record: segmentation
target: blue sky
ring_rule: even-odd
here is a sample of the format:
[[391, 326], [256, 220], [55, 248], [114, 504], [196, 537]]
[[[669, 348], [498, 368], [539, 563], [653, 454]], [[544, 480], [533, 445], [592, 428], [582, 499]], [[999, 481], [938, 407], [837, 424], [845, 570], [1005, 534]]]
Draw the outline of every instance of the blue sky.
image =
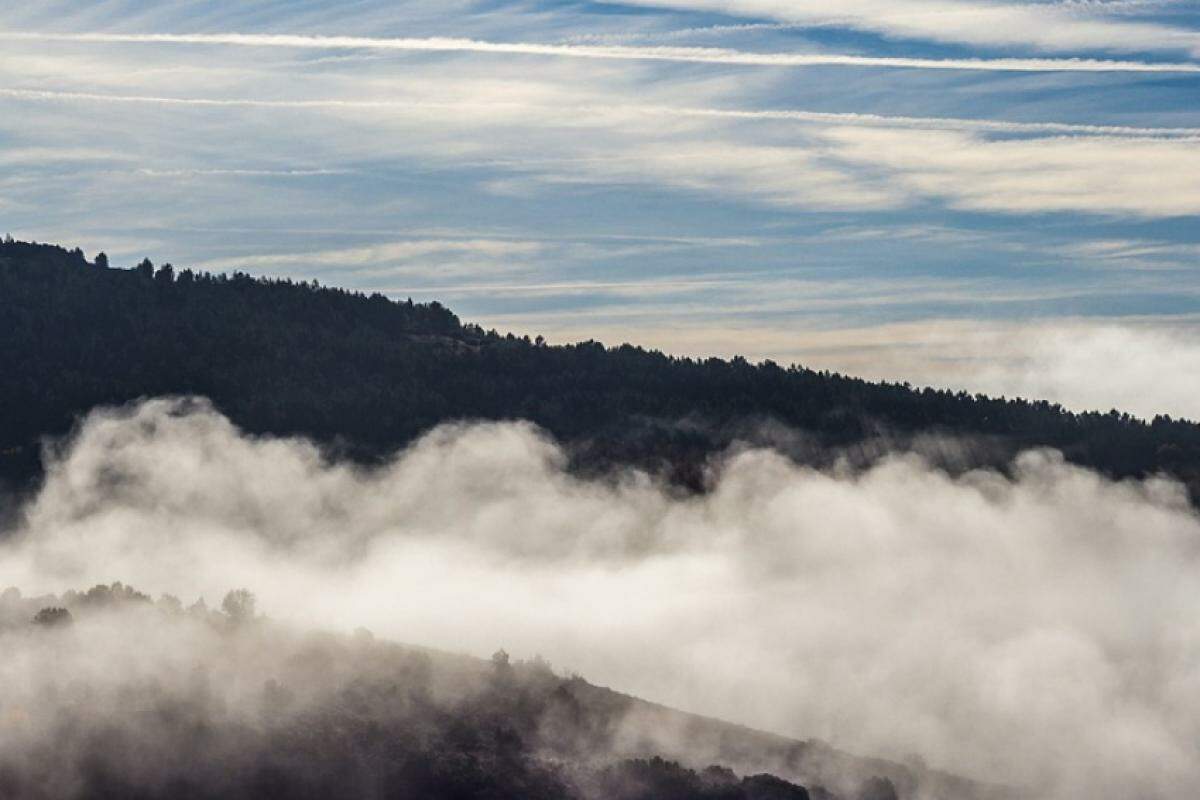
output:
[[149, 257], [183, 266], [292, 276], [414, 299], [440, 299], [470, 321], [565, 340], [635, 341], [683, 354], [741, 354], [883, 377], [1015, 394], [1041, 394], [1076, 405], [1200, 415], [1193, 375], [1200, 372], [1200, 6], [1168, 0], [1047, 2], [938, 0], [637, 0], [633, 2], [140, 2], [22, 3], [0, 27], [0, 230], [107, 252], [117, 265]]

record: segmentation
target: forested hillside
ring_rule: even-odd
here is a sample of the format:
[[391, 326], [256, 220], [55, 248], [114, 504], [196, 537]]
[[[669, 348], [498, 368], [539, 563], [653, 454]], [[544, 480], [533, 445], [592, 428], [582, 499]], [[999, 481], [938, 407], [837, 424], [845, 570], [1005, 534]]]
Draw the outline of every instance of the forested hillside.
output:
[[927, 434], [946, 433], [962, 439], [948, 466], [1004, 465], [1017, 449], [1033, 446], [1059, 447], [1071, 461], [1120, 477], [1166, 472], [1186, 481], [1194, 498], [1200, 496], [1200, 425], [1161, 416], [1147, 422], [1117, 412], [1077, 414], [1043, 401], [1009, 400], [868, 381], [772, 363], [676, 358], [627, 344], [612, 348], [593, 341], [558, 347], [465, 324], [439, 303], [417, 304], [291, 281], [195, 273], [145, 261], [133, 269], [112, 269], [103, 255], [89, 262], [80, 250], [6, 240], [0, 248], [0, 477], [25, 486], [39, 475], [42, 440], [67, 433], [76, 418], [98, 404], [118, 404], [147, 395], [204, 394], [238, 425], [252, 433], [305, 434], [354, 459], [382, 458], [439, 422], [462, 419], [529, 419], [566, 443], [580, 469], [601, 470], [627, 462], [665, 473], [681, 484], [700, 489], [705, 459], [737, 440], [761, 441], [771, 429], [789, 433], [772, 441], [800, 460], [826, 458], [830, 448], [862, 457]]

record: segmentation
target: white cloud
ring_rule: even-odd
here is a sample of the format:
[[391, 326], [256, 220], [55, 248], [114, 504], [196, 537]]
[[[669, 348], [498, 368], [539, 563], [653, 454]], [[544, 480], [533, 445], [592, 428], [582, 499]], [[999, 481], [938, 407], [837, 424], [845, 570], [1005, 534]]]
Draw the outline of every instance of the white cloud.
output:
[[810, 147], [764, 146], [725, 140], [684, 140], [663, 144], [641, 141], [626, 149], [620, 157], [577, 163], [571, 172], [561, 171], [546, 178], [563, 182], [582, 180], [606, 183], [659, 183], [679, 189], [718, 195], [730, 194], [750, 196], [761, 202], [779, 206], [832, 209], [869, 209], [892, 208], [903, 204], [903, 196], [885, 185], [859, 179], [851, 172], [826, 163]]
[[1053, 137], [995, 140], [954, 132], [847, 129], [824, 132], [837, 157], [889, 171], [889, 185], [917, 196], [937, 197], [958, 208], [1009, 213], [1074, 212], [1135, 215], [1149, 217], [1200, 214], [1200, 183], [1193, 178], [1200, 173], [1200, 150], [1194, 142], [1130, 138]]
[[718, 12], [740, 17], [771, 19], [802, 25], [848, 27], [889, 36], [975, 45], [1026, 46], [1054, 52], [1091, 49], [1124, 52], [1167, 51], [1200, 54], [1200, 33], [1190, 29], [1109, 16], [1103, 4], [1084, 6], [1042, 2], [986, 2], [978, 0], [840, 0], [834, 4], [823, 0], [630, 0], [631, 4], [654, 7]]

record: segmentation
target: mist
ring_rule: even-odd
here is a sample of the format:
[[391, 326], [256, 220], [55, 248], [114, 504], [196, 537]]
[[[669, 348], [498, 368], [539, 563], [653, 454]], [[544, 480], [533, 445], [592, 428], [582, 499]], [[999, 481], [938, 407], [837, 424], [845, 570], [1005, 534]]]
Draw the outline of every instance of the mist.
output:
[[[707, 494], [686, 497], [637, 471], [584, 480], [567, 471], [567, 453], [533, 426], [517, 423], [442, 426], [378, 469], [331, 462], [310, 441], [245, 436], [201, 399], [154, 399], [132, 407], [94, 412], [51, 455], [45, 486], [23, 510], [0, 550], [0, 584], [54, 593], [119, 580], [148, 592], [217, 602], [229, 588], [244, 586], [258, 594], [260, 611], [299, 630], [350, 631], [363, 625], [379, 637], [483, 656], [502, 646], [520, 657], [544, 656], [558, 668], [648, 699], [784, 734], [819, 738], [854, 752], [910, 760], [1061, 800], [1096, 796], [1178, 797], [1200, 789], [1200, 522], [1179, 485], [1164, 479], [1115, 483], [1042, 450], [1019, 455], [1008, 478], [986, 470], [952, 476], [912, 454], [894, 453], [868, 469], [800, 467], [769, 449], [736, 449], [711, 464]], [[26, 685], [51, 656], [32, 645], [6, 663], [6, 686]], [[94, 641], [61, 669], [103, 669], [127, 628], [107, 645]], [[169, 649], [125, 652], [118, 664], [150, 664]], [[203, 639], [182, 652], [207, 653]]]
[[1159, 413], [1187, 419], [1200, 419], [1200, 339], [1193, 325], [1079, 324], [1020, 325], [1020, 329], [995, 332], [982, 344], [1000, 357], [976, 359], [967, 379], [985, 393], [1047, 399], [1075, 409], [1106, 411], [1115, 407], [1150, 420]]

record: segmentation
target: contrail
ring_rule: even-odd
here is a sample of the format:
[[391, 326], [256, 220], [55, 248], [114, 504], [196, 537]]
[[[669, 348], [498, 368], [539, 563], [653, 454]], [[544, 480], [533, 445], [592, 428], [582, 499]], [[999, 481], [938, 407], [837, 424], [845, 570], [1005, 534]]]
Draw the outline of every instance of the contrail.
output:
[[547, 106], [510, 102], [462, 102], [391, 100], [353, 100], [331, 99], [287, 100], [244, 98], [191, 98], [17, 89], [0, 89], [0, 97], [35, 101], [102, 102], [174, 106], [299, 109], [335, 109], [433, 111], [479, 110], [540, 110], [552, 113], [579, 116], [617, 113], [744, 120], [783, 121], [813, 124], [954, 130], [993, 133], [1142, 137], [1191, 139], [1200, 137], [1200, 128], [1119, 126], [1052, 122], [1019, 122], [989, 119], [897, 116], [788, 109], [749, 110], [645, 105], [605, 105]]
[[731, 33], [796, 30], [814, 26], [795, 23], [748, 23], [742, 24], [717, 25], [668, 30], [627, 33], [595, 34], [583, 34], [567, 37], [565, 42], [571, 44], [606, 44], [636, 41], [642, 42], [667, 41], [682, 39], [691, 36], [710, 36]]
[[1114, 136], [1192, 138], [1200, 136], [1200, 128], [1119, 126], [1050, 122], [1020, 122], [986, 119], [899, 116], [838, 112], [778, 109], [754, 110], [642, 106], [628, 108], [649, 113], [658, 113], [688, 116], [786, 121], [885, 127], [929, 128], [1017, 134], [1064, 134]]
[[527, 43], [523, 42], [496, 42], [457, 38], [390, 38], [277, 34], [162, 34], [0, 32], [0, 39], [87, 43], [216, 45], [324, 49], [371, 49], [425, 52], [466, 52], [620, 60], [642, 60], [772, 67], [836, 66], [1017, 72], [1095, 72], [1200, 73], [1200, 63], [1167, 63], [1070, 58], [1066, 59], [1007, 58], [995, 59], [936, 59], [825, 54], [761, 53], [720, 48]]

